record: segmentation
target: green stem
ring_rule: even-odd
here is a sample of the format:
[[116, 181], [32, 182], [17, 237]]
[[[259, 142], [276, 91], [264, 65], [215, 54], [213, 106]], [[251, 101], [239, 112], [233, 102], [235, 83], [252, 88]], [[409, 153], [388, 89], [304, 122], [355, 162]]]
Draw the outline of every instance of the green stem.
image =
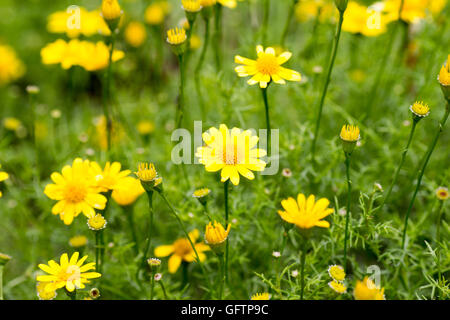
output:
[[300, 271], [301, 283], [301, 288], [300, 299], [303, 300], [304, 298], [304, 288], [305, 284], [304, 277], [304, 272], [306, 256], [306, 251], [307, 239], [303, 238], [303, 242], [301, 250], [301, 255], [300, 259], [301, 267]]
[[111, 146], [112, 126], [112, 122], [110, 113], [111, 95], [111, 88], [112, 58], [114, 50], [115, 44], [115, 33], [111, 32], [110, 40], [111, 44], [111, 48], [109, 54], [109, 61], [107, 70], [106, 75], [106, 85], [104, 91], [104, 96], [103, 109], [106, 122], [107, 130], [107, 150], [109, 153]]
[[180, 77], [179, 97], [178, 102], [176, 117], [176, 129], [181, 128], [184, 112], [184, 105], [185, 99], [184, 90], [185, 68], [183, 54], [178, 54], [180, 55], [177, 55], [179, 63]]
[[142, 259], [141, 266], [140, 268], [144, 268], [146, 264], [147, 257], [149, 256], [149, 252], [151, 247], [152, 234], [153, 226], [154, 215], [153, 204], [153, 192], [149, 191], [147, 191], [148, 202], [149, 208], [149, 221], [147, 235], [145, 250], [144, 250]]
[[269, 19], [270, 7], [270, 0], [264, 0], [264, 12], [262, 24], [262, 41], [263, 45], [267, 45], [266, 40], [267, 42], [267, 32]]
[[165, 300], [168, 300], [168, 295], [167, 295], [165, 287], [163, 283], [162, 279], [157, 282], [160, 284], [160, 285], [163, 292], [163, 293]]
[[398, 167], [395, 172], [394, 177], [392, 181], [380, 206], [376, 211], [380, 210], [380, 212], [389, 198], [392, 191], [393, 187], [396, 183], [399, 175], [399, 173], [403, 165], [406, 158], [406, 155], [409, 149], [410, 144], [411, 144], [415, 129], [418, 122], [418, 121], [414, 119], [412, 126], [407, 144], [402, 154], [401, 160]]
[[270, 155], [270, 151], [271, 133], [271, 129], [269, 111], [269, 105], [268, 101], [267, 92], [268, 87], [261, 89], [265, 107], [266, 126], [267, 132], [267, 151], [268, 155]]
[[346, 168], [346, 174], [348, 189], [347, 207], [346, 218], [345, 228], [344, 249], [344, 269], [347, 270], [347, 245], [349, 229], [349, 224], [351, 217], [351, 190], [350, 169], [350, 165], [351, 155], [346, 153], [346, 162], [345, 160]]
[[133, 206], [127, 206], [129, 207], [123, 208], [124, 213], [127, 217], [128, 222], [130, 230], [132, 241], [134, 242], [134, 246], [133, 246], [136, 257], [139, 253], [139, 242], [138, 242], [136, 230], [134, 220], [133, 211]]
[[200, 72], [207, 52], [207, 51], [209, 43], [210, 33], [209, 21], [209, 17], [204, 17], [205, 26], [205, 30], [204, 41], [201, 54], [195, 70], [196, 77]]
[[[229, 180], [224, 181], [224, 199], [225, 217], [225, 221], [226, 229], [228, 228], [229, 222], [229, 205], [228, 201], [229, 197]], [[229, 239], [228, 236], [226, 240], [225, 259], [225, 264], [224, 268], [225, 278], [227, 282], [228, 280], [228, 271], [229, 251]]]
[[221, 53], [222, 31], [222, 5], [218, 3], [217, 3], [215, 7], [215, 29], [214, 36], [215, 42], [214, 40], [215, 58], [216, 70], [217, 72], [221, 71]]
[[154, 277], [154, 273], [152, 270], [151, 275], [151, 279], [150, 294], [150, 300], [153, 300], [154, 296], [154, 286], [155, 282]]
[[344, 16], [344, 11], [339, 11], [339, 22], [336, 30], [334, 44], [332, 51], [331, 57], [328, 68], [327, 74], [320, 101], [318, 107], [318, 112], [316, 121], [313, 141], [311, 147], [311, 153], [313, 164], [315, 161], [316, 141], [317, 141], [322, 113], [324, 103], [327, 92], [329, 85], [334, 64], [338, 49], [341, 32]]
[[361, 121], [363, 121], [371, 116], [372, 110], [375, 103], [376, 97], [377, 92], [380, 86], [381, 77], [384, 73], [388, 58], [389, 58], [397, 31], [398, 27], [401, 23], [401, 13], [403, 9], [404, 4], [404, 0], [401, 1], [398, 13], [398, 18], [394, 25], [392, 32], [390, 32], [389, 38], [387, 43], [385, 49], [382, 59], [375, 77], [375, 79], [369, 94], [368, 97], [369, 97], [366, 108], [367, 112], [363, 117]]
[[218, 254], [219, 262], [219, 272], [220, 276], [219, 289], [219, 294], [218, 296], [219, 300], [222, 300], [225, 283], [225, 277], [224, 258], [223, 254], [219, 255]]
[[0, 300], [4, 300], [3, 291], [3, 274], [4, 266], [2, 265], [0, 265]]
[[405, 217], [404, 228], [402, 238], [402, 249], [405, 250], [405, 244], [407, 227], [409, 218], [413, 205], [421, 184], [424, 173], [433, 152], [438, 140], [441, 133], [442, 132], [449, 115], [450, 111], [450, 101], [447, 101], [446, 109], [442, 119], [439, 124], [438, 129], [432, 142], [427, 151], [427, 155], [422, 167], [418, 174], [418, 177], [415, 190], [409, 204], [407, 212]]
[[95, 254], [96, 270], [100, 270], [100, 263], [99, 259], [100, 255], [100, 232], [102, 231], [94, 231], [95, 237]]
[[443, 214], [444, 212], [443, 207], [444, 201], [440, 201], [440, 204], [438, 212], [438, 217], [436, 229], [436, 239], [437, 253], [436, 251], [437, 258], [438, 278], [438, 282], [441, 281], [442, 274], [441, 269], [441, 262], [440, 258], [441, 252], [441, 238], [440, 229], [442, 221]]
[[283, 47], [284, 49], [285, 42], [289, 29], [292, 19], [293, 15], [295, 11], [295, 7], [298, 1], [299, 0], [293, 0], [289, 9], [288, 16], [285, 24], [284, 29], [282, 34], [280, 44], [281, 42], [281, 47]]

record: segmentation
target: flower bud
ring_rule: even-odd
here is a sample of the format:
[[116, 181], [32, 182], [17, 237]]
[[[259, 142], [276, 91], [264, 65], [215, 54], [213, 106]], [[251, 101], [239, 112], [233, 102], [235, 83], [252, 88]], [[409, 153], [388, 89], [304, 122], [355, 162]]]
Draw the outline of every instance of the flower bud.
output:
[[0, 266], [2, 266], [7, 265], [5, 264], [9, 262], [8, 261], [12, 259], [12, 257], [3, 253], [0, 252]]
[[446, 64], [443, 65], [440, 71], [438, 78], [444, 97], [447, 101], [450, 101], [450, 55], [449, 53], [448, 58]]
[[230, 231], [231, 225], [228, 225], [227, 230], [218, 222], [214, 221], [214, 225], [210, 222], [206, 227], [205, 236], [205, 241], [211, 248], [216, 254], [222, 254], [225, 242], [227, 238]]
[[341, 13], [345, 11], [347, 7], [348, 3], [348, 0], [335, 0], [335, 4], [338, 9]]
[[152, 272], [157, 271], [161, 265], [161, 260], [156, 258], [151, 258], [147, 260], [147, 262]]
[[103, 0], [102, 3], [102, 7], [101, 9], [102, 15], [109, 28], [111, 32], [113, 32], [117, 29], [122, 13], [122, 11], [119, 4], [117, 0]]
[[350, 155], [353, 151], [356, 145], [356, 144], [360, 138], [360, 131], [358, 127], [357, 126], [349, 125], [344, 125], [341, 130], [340, 137], [342, 141], [343, 151], [344, 149], [345, 154]]

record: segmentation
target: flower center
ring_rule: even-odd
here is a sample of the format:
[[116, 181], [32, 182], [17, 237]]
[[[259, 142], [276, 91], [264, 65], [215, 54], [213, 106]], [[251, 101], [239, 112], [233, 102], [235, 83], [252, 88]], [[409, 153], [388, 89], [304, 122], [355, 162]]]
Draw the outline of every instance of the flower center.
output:
[[279, 65], [275, 56], [268, 54], [262, 54], [257, 60], [256, 66], [258, 71], [263, 74], [268, 75], [270, 75], [278, 73], [279, 69]]
[[188, 240], [186, 239], [178, 239], [174, 244], [174, 250], [175, 254], [182, 257], [190, 253], [192, 249], [190, 244]]
[[82, 184], [69, 183], [66, 187], [64, 192], [65, 200], [73, 203], [77, 203], [80, 202], [84, 200], [87, 194], [87, 192], [86, 187]]
[[64, 282], [68, 281], [70, 282], [79, 279], [81, 274], [80, 269], [77, 265], [70, 265], [65, 269], [67, 270], [62, 270], [58, 275], [58, 280], [60, 281], [64, 281]]

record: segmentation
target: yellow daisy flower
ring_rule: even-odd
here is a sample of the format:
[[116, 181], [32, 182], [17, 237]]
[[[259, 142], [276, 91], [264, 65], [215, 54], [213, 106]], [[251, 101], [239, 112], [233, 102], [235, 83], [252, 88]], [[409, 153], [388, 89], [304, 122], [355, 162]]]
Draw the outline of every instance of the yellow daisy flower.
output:
[[[9, 174], [3, 171], [0, 171], [0, 182], [8, 179], [9, 178]], [[1, 166], [0, 164], [0, 168], [1, 170]]]
[[430, 111], [429, 105], [421, 101], [417, 101], [412, 105], [410, 107], [410, 111], [416, 116], [422, 118], [420, 117], [425, 117], [429, 115]]
[[119, 186], [113, 190], [112, 194], [112, 198], [115, 202], [121, 206], [126, 206], [130, 205], [136, 201], [138, 197], [144, 193], [145, 191], [141, 184], [140, 180], [136, 179], [132, 177], [125, 177], [121, 182]]
[[336, 292], [340, 294], [343, 294], [347, 292], [347, 287], [342, 283], [336, 280], [333, 280], [328, 283], [328, 284], [332, 290], [333, 289]]
[[[172, 245], [163, 245], [156, 247], [154, 252], [156, 257], [166, 257], [171, 255], [168, 261], [168, 268], [170, 273], [175, 273], [178, 269], [182, 261], [189, 262], [193, 262], [197, 259], [194, 251], [191, 246], [189, 240], [185, 238], [180, 238], [175, 241]], [[203, 242], [199, 243], [195, 243], [199, 236], [199, 232], [196, 228], [188, 234], [191, 240], [194, 244], [199, 256], [200, 262], [202, 262], [206, 259], [206, 255], [202, 252], [210, 250], [210, 248]]]
[[277, 56], [273, 47], [268, 47], [264, 50], [263, 46], [259, 45], [256, 48], [258, 58], [257, 60], [253, 60], [237, 55], [235, 57], [235, 63], [242, 64], [234, 69], [238, 74], [239, 77], [253, 76], [247, 82], [248, 84], [253, 85], [259, 83], [261, 88], [266, 88], [268, 84], [272, 81], [279, 84], [285, 84], [285, 80], [294, 81], [301, 81], [301, 75], [296, 71], [281, 67], [281, 65], [288, 61], [293, 54], [289, 52], [284, 52]]
[[200, 0], [181, 0], [182, 6], [183, 9], [187, 12], [193, 13], [198, 12], [200, 11], [202, 7], [201, 6]]
[[371, 280], [366, 276], [363, 280], [362, 282], [358, 280], [355, 286], [354, 291], [354, 296], [356, 300], [386, 300], [384, 293], [384, 288], [380, 288], [376, 286], [375, 285], [373, 281]]
[[343, 267], [339, 265], [331, 265], [330, 267], [329, 265], [328, 271], [329, 275], [335, 280], [339, 281], [343, 281], [345, 278], [346, 274]]
[[21, 60], [20, 61], [15, 52], [11, 47], [4, 45], [0, 45], [0, 86], [4, 85], [21, 77], [25, 72], [25, 67]]
[[167, 1], [158, 1], [149, 5], [146, 9], [144, 14], [146, 23], [147, 23], [151, 25], [159, 25], [163, 23], [165, 18], [169, 11], [170, 10], [169, 5]]
[[53, 300], [57, 295], [56, 291], [52, 290], [51, 290], [47, 292], [45, 289], [49, 283], [47, 282], [38, 282], [36, 287], [37, 291], [37, 295], [40, 301], [41, 300]]
[[16, 131], [20, 129], [23, 126], [21, 121], [18, 119], [14, 117], [7, 117], [3, 119], [3, 125], [6, 130], [12, 131]]
[[87, 224], [90, 230], [97, 231], [104, 229], [106, 226], [107, 222], [105, 218], [100, 214], [96, 214], [88, 219]]
[[315, 202], [315, 196], [311, 195], [306, 199], [305, 195], [300, 193], [297, 197], [297, 201], [291, 197], [280, 202], [286, 211], [278, 210], [278, 213], [282, 219], [289, 223], [295, 224], [299, 229], [308, 229], [316, 226], [318, 227], [329, 228], [329, 221], [321, 220], [334, 212], [334, 209], [328, 207], [330, 203], [328, 199], [322, 198]]
[[48, 265], [43, 264], [39, 264], [38, 267], [49, 275], [41, 275], [36, 277], [36, 281], [47, 283], [43, 290], [47, 293], [56, 291], [58, 289], [65, 287], [69, 292], [73, 292], [76, 289], [81, 289], [85, 288], [85, 284], [89, 283], [89, 279], [99, 278], [102, 274], [95, 272], [86, 272], [95, 269], [95, 263], [90, 263], [83, 265], [83, 264], [89, 256], [85, 256], [79, 259], [79, 253], [75, 252], [69, 260], [67, 253], [64, 253], [60, 258], [60, 262], [59, 264], [53, 260], [48, 261]]
[[55, 172], [51, 174], [51, 178], [55, 184], [48, 184], [45, 188], [44, 192], [50, 199], [59, 201], [52, 207], [52, 213], [56, 215], [59, 214], [61, 219], [66, 225], [70, 225], [75, 217], [82, 212], [88, 218], [94, 216], [95, 212], [94, 208], [101, 210], [105, 208], [107, 198], [101, 195], [91, 166], [89, 160], [83, 160], [77, 157], [73, 162], [72, 166], [67, 165], [62, 169], [62, 173]]
[[266, 151], [262, 149], [256, 149], [259, 138], [253, 135], [250, 130], [243, 131], [237, 128], [229, 130], [226, 125], [221, 124], [219, 129], [213, 127], [203, 134], [202, 136], [206, 146], [198, 148], [196, 154], [200, 163], [205, 165], [206, 172], [216, 172], [221, 170], [221, 181], [225, 183], [229, 178], [234, 185], [238, 185], [240, 180], [240, 174], [250, 180], [254, 180], [254, 175], [252, 171], [263, 171], [266, 165], [264, 161], [258, 158], [266, 156]]
[[269, 293], [257, 293], [253, 295], [252, 294], [251, 300], [270, 300], [270, 296]]
[[142, 23], [135, 21], [131, 21], [133, 22], [130, 22], [125, 30], [125, 40], [132, 46], [136, 48], [141, 46], [144, 42], [146, 38], [146, 31], [145, 27]]
[[121, 16], [122, 12], [121, 8], [117, 0], [103, 0], [101, 10], [102, 8], [102, 15], [105, 20], [112, 20], [117, 19]]
[[83, 235], [78, 235], [69, 239], [69, 245], [72, 247], [77, 248], [86, 246], [88, 241], [87, 237]]
[[[235, 0], [217, 0], [217, 3], [221, 4], [223, 6], [227, 7], [231, 9], [234, 9], [237, 5], [237, 1]], [[241, 1], [243, 0], [239, 0]]]
[[350, 1], [346, 10], [344, 14], [344, 21], [342, 26], [342, 30], [348, 32], [356, 34], [361, 34], [365, 36], [377, 36], [381, 34], [386, 32], [387, 28], [386, 27], [388, 22], [390, 22], [385, 16], [385, 15], [378, 11], [372, 10], [365, 6], [353, 1]]
[[193, 197], [198, 198], [202, 198], [210, 194], [211, 192], [212, 191], [208, 188], [200, 188], [202, 189], [198, 189], [193, 192]]
[[350, 142], [355, 142], [359, 140], [360, 138], [360, 131], [358, 127], [357, 126], [349, 125], [344, 125], [341, 130], [340, 137], [343, 141]]
[[93, 161], [90, 163], [98, 186], [101, 192], [106, 192], [110, 190], [114, 190], [120, 187], [124, 180], [131, 172], [130, 170], [121, 171], [121, 164], [118, 162], [112, 162], [114, 163], [107, 162], [103, 170], [98, 163]]

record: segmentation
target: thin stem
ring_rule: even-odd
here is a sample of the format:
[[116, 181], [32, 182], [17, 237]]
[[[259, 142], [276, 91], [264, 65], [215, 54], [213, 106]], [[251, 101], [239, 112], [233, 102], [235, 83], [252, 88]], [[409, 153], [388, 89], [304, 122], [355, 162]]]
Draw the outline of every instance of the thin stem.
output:
[[139, 242], [138, 242], [136, 230], [134, 220], [133, 211], [133, 206], [127, 206], [129, 207], [123, 208], [124, 213], [127, 217], [128, 222], [130, 230], [131, 237], [134, 244], [133, 248], [134, 248], [135, 255], [138, 255], [139, 253], [139, 245], [138, 247]]
[[163, 292], [163, 293], [165, 300], [168, 300], [169, 299], [167, 294], [166, 291], [165, 287], [162, 281], [162, 279], [157, 282], [160, 284], [160, 285]]
[[284, 28], [281, 38], [280, 45], [284, 48], [286, 38], [289, 30], [290, 24], [291, 24], [293, 15], [295, 11], [295, 7], [298, 1], [299, 0], [293, 0], [289, 9], [288, 15]]
[[442, 221], [443, 214], [444, 212], [443, 207], [444, 201], [440, 201], [440, 203], [438, 213], [438, 217], [436, 229], [436, 242], [437, 250], [436, 254], [437, 258], [438, 278], [438, 282], [441, 281], [442, 272], [441, 271], [441, 261], [440, 257], [441, 253], [441, 238], [440, 229]]
[[4, 300], [3, 291], [3, 274], [4, 266], [2, 265], [0, 265], [0, 300]]
[[99, 259], [100, 253], [100, 232], [102, 231], [94, 231], [95, 237], [95, 254], [96, 270], [100, 270], [100, 263]]
[[346, 153], [346, 174], [348, 189], [347, 207], [346, 218], [345, 228], [344, 249], [344, 269], [347, 270], [347, 244], [349, 229], [349, 224], [351, 217], [351, 212], [350, 208], [351, 204], [351, 190], [350, 169], [350, 163], [351, 155]]
[[152, 234], [153, 226], [154, 215], [153, 204], [153, 192], [151, 192], [147, 191], [148, 202], [149, 208], [149, 221], [147, 235], [145, 250], [144, 250], [141, 264], [141, 268], [144, 268], [147, 258], [149, 254], [149, 251], [151, 247]]
[[221, 48], [220, 50], [222, 39], [222, 5], [218, 3], [217, 3], [215, 7], [215, 29], [214, 36], [215, 42], [214, 40], [215, 58], [216, 70], [218, 73], [221, 69]]
[[267, 94], [267, 90], [268, 88], [267, 87], [261, 89], [265, 107], [266, 126], [267, 132], [267, 152], [269, 156], [270, 154], [270, 150], [271, 132], [270, 118], [269, 111], [269, 106]]
[[402, 154], [401, 160], [397, 169], [394, 175], [394, 177], [392, 181], [380, 206], [376, 211], [380, 210], [381, 211], [388, 199], [392, 191], [393, 187], [396, 183], [399, 175], [399, 173], [403, 165], [406, 158], [406, 155], [409, 149], [409, 147], [412, 141], [416, 126], [418, 122], [417, 120], [414, 120], [412, 126], [407, 144]]
[[424, 173], [433, 152], [438, 140], [441, 133], [442, 132], [449, 115], [450, 111], [450, 101], [447, 101], [446, 110], [439, 124], [438, 129], [432, 142], [427, 151], [427, 155], [422, 167], [418, 174], [418, 177], [415, 190], [409, 204], [407, 212], [405, 217], [404, 228], [402, 238], [402, 249], [405, 250], [405, 244], [407, 227], [409, 218], [413, 205], [421, 184]]
[[111, 48], [109, 54], [109, 62], [106, 74], [106, 85], [104, 91], [104, 97], [103, 108], [107, 129], [107, 151], [109, 152], [111, 148], [111, 140], [112, 122], [110, 114], [111, 94], [111, 80], [112, 58], [114, 50], [115, 44], [115, 32], [112, 31], [110, 38], [111, 44]]
[[262, 24], [262, 41], [263, 45], [266, 45], [267, 37], [267, 32], [269, 19], [270, 7], [270, 0], [264, 0], [264, 12]]
[[398, 13], [398, 18], [394, 25], [392, 32], [391, 32], [387, 43], [385, 49], [382, 59], [375, 77], [375, 79], [370, 92], [368, 96], [368, 100], [366, 108], [367, 112], [365, 116], [363, 116], [362, 121], [370, 117], [372, 112], [373, 106], [375, 103], [376, 98], [376, 94], [380, 86], [381, 77], [384, 73], [388, 58], [389, 58], [397, 31], [398, 27], [401, 22], [401, 13], [403, 9], [404, 4], [404, 0], [401, 0]]
[[153, 300], [154, 296], [154, 286], [155, 282], [154, 277], [154, 273], [152, 270], [151, 275], [151, 279], [150, 294], [150, 300]]
[[177, 55], [179, 63], [180, 78], [179, 95], [177, 108], [176, 119], [176, 127], [177, 129], [181, 127], [183, 119], [185, 98], [184, 91], [184, 90], [185, 68], [183, 54], [178, 54], [180, 55]]
[[344, 11], [339, 11], [339, 22], [336, 31], [335, 36], [335, 40], [331, 57], [329, 64], [326, 78], [325, 82], [320, 101], [318, 107], [318, 111], [315, 128], [313, 141], [311, 147], [311, 153], [313, 164], [315, 161], [316, 141], [317, 141], [322, 113], [324, 103], [330, 81], [333, 68], [338, 49], [341, 32], [344, 16]]
[[[228, 202], [229, 194], [229, 180], [224, 181], [224, 198], [225, 218], [225, 222], [226, 228], [228, 228], [229, 222], [229, 206]], [[224, 272], [226, 281], [228, 281], [228, 270], [229, 250], [229, 239], [228, 236], [226, 240], [225, 261]]]
[[304, 272], [306, 256], [306, 249], [307, 239], [303, 238], [302, 240], [303, 240], [301, 251], [300, 263], [301, 265], [300, 272], [301, 282], [301, 286], [300, 299], [303, 300], [304, 298], [304, 288], [305, 284], [304, 277]]
[[221, 255], [218, 255], [219, 261], [219, 272], [220, 276], [219, 289], [219, 297], [218, 295], [219, 300], [221, 300], [223, 296], [223, 294], [225, 283], [224, 261], [224, 257], [222, 253]]
[[206, 55], [209, 43], [210, 36], [209, 17], [204, 17], [205, 26], [205, 30], [204, 41], [202, 51], [198, 62], [195, 71], [197, 77], [203, 65], [204, 60]]

